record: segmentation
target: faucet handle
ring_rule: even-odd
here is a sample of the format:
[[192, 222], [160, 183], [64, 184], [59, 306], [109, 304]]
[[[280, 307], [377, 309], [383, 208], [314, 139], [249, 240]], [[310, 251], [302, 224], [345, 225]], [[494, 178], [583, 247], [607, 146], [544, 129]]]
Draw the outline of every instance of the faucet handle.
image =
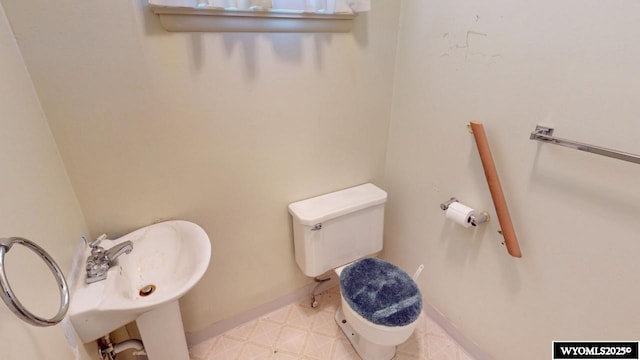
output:
[[101, 241], [107, 238], [107, 235], [105, 234], [101, 234], [97, 239], [90, 243], [89, 242], [89, 247], [93, 249], [98, 248]]
[[105, 252], [104, 248], [100, 247], [101, 246], [91, 247], [91, 254], [93, 258], [93, 259], [97, 259], [103, 257]]

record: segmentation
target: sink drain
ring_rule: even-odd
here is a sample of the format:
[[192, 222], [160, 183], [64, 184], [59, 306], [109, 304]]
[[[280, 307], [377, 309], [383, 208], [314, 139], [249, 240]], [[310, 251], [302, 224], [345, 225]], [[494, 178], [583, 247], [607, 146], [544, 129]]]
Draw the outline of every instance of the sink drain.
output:
[[143, 297], [149, 296], [150, 295], [156, 290], [156, 286], [152, 284], [144, 287], [139, 290], [139, 295]]

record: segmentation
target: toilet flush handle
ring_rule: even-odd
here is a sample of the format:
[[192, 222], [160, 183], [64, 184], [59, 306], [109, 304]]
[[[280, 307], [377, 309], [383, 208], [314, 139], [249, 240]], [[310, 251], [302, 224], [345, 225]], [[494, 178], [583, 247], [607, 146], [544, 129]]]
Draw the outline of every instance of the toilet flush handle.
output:
[[413, 276], [413, 280], [416, 281], [418, 281], [417, 280], [424, 268], [424, 264], [421, 264], [417, 269]]

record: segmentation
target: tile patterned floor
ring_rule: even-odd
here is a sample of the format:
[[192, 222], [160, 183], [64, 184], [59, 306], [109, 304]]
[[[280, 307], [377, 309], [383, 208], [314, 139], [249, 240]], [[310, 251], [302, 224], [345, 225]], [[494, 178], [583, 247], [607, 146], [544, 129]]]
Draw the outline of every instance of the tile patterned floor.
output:
[[[334, 317], [335, 312], [340, 303], [340, 297], [337, 287], [318, 297], [320, 305], [315, 309], [307, 302], [286, 306], [252, 322], [245, 324], [226, 333], [194, 346], [189, 349], [191, 360], [243, 360], [247, 359], [264, 360], [296, 359], [305, 360], [356, 360], [360, 359], [335, 322]], [[433, 360], [473, 360], [445, 331], [423, 313], [420, 318], [416, 330], [410, 340], [399, 346], [394, 360], [424, 359]]]

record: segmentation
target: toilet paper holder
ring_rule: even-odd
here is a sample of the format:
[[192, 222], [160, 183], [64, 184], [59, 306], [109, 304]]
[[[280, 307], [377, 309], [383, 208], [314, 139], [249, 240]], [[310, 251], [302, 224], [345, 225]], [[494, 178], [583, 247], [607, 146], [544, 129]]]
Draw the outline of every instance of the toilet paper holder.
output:
[[[470, 224], [475, 227], [480, 224], [488, 222], [490, 219], [490, 214], [486, 211], [480, 211], [482, 212], [477, 212], [470, 216]], [[446, 211], [452, 203], [460, 201], [456, 198], [452, 196], [450, 199], [440, 204], [440, 208], [444, 211]]]

